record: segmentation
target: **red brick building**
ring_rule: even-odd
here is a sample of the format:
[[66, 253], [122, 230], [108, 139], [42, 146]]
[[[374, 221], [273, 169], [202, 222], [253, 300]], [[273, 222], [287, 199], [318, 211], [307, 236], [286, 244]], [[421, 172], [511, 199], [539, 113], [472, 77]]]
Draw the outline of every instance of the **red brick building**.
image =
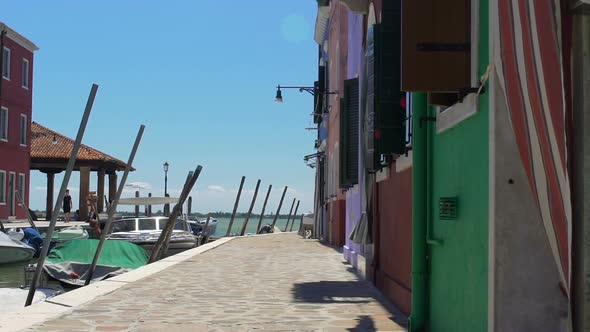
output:
[[0, 58], [0, 69], [1, 73], [0, 84], [0, 219], [19, 218], [26, 218], [25, 211], [19, 207], [17, 193], [28, 204], [29, 194], [28, 190], [29, 186], [30, 146], [31, 139], [30, 130], [32, 114], [33, 68], [34, 51], [38, 50], [36, 45], [0, 21], [0, 50], [2, 54]]

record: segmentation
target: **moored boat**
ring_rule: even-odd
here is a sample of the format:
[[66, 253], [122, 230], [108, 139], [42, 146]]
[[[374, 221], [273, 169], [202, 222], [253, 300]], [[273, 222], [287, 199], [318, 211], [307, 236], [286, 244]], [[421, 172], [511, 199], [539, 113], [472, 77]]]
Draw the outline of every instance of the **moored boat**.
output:
[[[151, 217], [129, 218], [113, 221], [112, 232], [106, 236], [110, 240], [114, 240], [130, 242], [139, 245], [146, 250], [151, 252], [161, 233], [164, 227], [168, 221], [168, 217], [155, 216], [157, 217]], [[167, 255], [171, 255], [193, 248], [197, 246], [197, 239], [192, 233], [189, 225], [184, 219], [177, 219], [175, 225], [174, 229], [169, 242]]]
[[[98, 246], [99, 240], [95, 239], [76, 239], [60, 244], [51, 250], [46, 259], [44, 270], [48, 275], [54, 279], [58, 280], [63, 284], [73, 286], [83, 286], [85, 282], [87, 274]], [[137, 268], [146, 265], [149, 257], [146, 251], [142, 248], [132, 243], [121, 241], [105, 241], [98, 263], [91, 282], [99, 281]]]
[[35, 254], [36, 250], [32, 247], [15, 239], [4, 233], [0, 231], [0, 264], [13, 263], [17, 262], [30, 260]]

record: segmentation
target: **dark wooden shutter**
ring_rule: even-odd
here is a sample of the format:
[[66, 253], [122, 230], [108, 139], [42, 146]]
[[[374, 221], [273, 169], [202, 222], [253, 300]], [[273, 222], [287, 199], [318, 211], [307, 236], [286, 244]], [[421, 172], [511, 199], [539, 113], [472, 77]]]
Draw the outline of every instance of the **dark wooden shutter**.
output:
[[352, 186], [358, 182], [359, 144], [359, 82], [357, 78], [344, 81], [344, 95], [341, 101], [340, 108], [340, 161], [340, 184], [341, 188], [347, 188]]
[[374, 30], [375, 78], [374, 83], [375, 121], [374, 144], [376, 153], [375, 157], [380, 159], [380, 155], [401, 154], [405, 153], [406, 144], [405, 139], [406, 132], [405, 128], [406, 116], [405, 109], [401, 105], [401, 70], [400, 66], [401, 40], [401, 2], [397, 1], [384, 1], [383, 8], [382, 23], [375, 25]]
[[346, 172], [347, 156], [347, 151], [346, 147], [348, 139], [347, 134], [347, 116], [346, 93], [346, 85], [345, 87], [344, 96], [340, 100], [339, 118], [340, 122], [340, 130], [339, 134], [340, 138], [339, 143], [339, 180], [340, 188], [346, 188], [347, 186]]
[[403, 0], [402, 53], [402, 90], [407, 91], [440, 92], [457, 92], [464, 88], [469, 87], [470, 81], [470, 0]]
[[365, 158], [365, 166], [371, 173], [379, 168], [376, 162], [377, 156], [375, 149], [375, 140], [374, 136], [375, 130], [375, 71], [374, 26], [371, 26], [367, 32], [368, 36], [366, 50], [366, 60], [367, 66], [366, 70], [367, 80], [367, 103], [363, 121], [364, 128], [363, 133], [365, 136], [366, 151]]

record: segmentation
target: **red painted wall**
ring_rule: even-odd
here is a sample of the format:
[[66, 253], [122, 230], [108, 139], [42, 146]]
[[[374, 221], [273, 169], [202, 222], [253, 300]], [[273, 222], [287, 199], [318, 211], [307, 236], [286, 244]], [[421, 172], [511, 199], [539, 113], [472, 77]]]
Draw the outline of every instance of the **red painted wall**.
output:
[[[18, 44], [6, 36], [4, 39], [4, 46], [11, 50], [11, 57], [10, 80], [0, 78], [2, 82], [1, 87], [0, 106], [4, 107], [8, 109], [8, 142], [0, 141], [0, 170], [6, 171], [6, 202], [8, 203], [8, 186], [9, 172], [15, 172], [15, 188], [18, 188], [18, 173], [25, 174], [25, 195], [24, 199], [27, 206], [29, 201], [30, 165], [30, 127], [32, 115], [33, 64], [33, 53]], [[24, 113], [27, 117], [27, 143], [25, 147], [20, 146], [20, 115]], [[22, 69], [23, 57], [29, 61], [29, 89], [22, 88]], [[0, 204], [0, 219], [7, 219], [9, 210], [8, 205], [9, 204]], [[26, 218], [25, 210], [16, 204], [16, 218]]]
[[375, 215], [376, 227], [376, 257], [377, 263], [375, 276], [377, 286], [405, 314], [409, 314], [411, 309], [411, 251], [412, 229], [412, 172], [411, 168], [399, 173], [395, 172], [395, 164], [393, 164], [389, 177], [385, 180], [377, 183], [377, 191]]
[[[334, 1], [331, 13], [331, 18], [328, 43], [329, 67], [329, 87], [330, 91], [343, 91], [347, 70], [348, 32], [347, 28], [348, 14], [346, 7], [338, 1]], [[332, 161], [332, 168], [335, 180], [333, 186], [337, 187], [333, 201], [328, 204], [329, 243], [339, 246], [344, 246], [345, 228], [345, 196], [339, 188], [339, 158], [335, 157]], [[329, 95], [329, 103], [330, 107], [328, 125], [328, 155], [333, 155], [339, 157], [340, 119], [339, 101], [343, 94]]]

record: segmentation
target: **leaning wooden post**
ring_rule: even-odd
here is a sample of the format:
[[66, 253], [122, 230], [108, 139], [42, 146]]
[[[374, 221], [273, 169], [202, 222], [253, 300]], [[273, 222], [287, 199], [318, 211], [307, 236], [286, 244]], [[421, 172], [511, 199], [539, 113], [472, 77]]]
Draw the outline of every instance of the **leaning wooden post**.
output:
[[88, 285], [92, 279], [98, 261], [107, 236], [111, 229], [118, 202], [126, 183], [127, 178], [132, 166], [133, 161], [141, 140], [145, 127], [144, 125], [141, 125], [128, 160], [127, 164], [126, 164], [124, 173], [114, 198], [108, 207], [107, 213], [108, 217], [104, 227], [91, 265], [86, 276], [85, 285]]
[[245, 180], [245, 176], [242, 176], [242, 177], [239, 189], [237, 195], [229, 225], [226, 234], [226, 236], [230, 236], [236, 212], [237, 212], [238, 205], [239, 203], [240, 197], [243, 187]]
[[240, 232], [240, 236], [243, 236], [245, 233], [246, 228], [250, 218], [257, 196], [257, 195], [261, 181], [262, 180], [258, 179], [256, 186], [254, 195], [249, 209], [245, 220], [243, 224]]
[[194, 172], [188, 181], [185, 185], [181, 194], [178, 201], [174, 207], [170, 215], [169, 219], [161, 233], [157, 241], [152, 250], [150, 258], [149, 263], [156, 261], [160, 256], [165, 254], [165, 250], [168, 246], [168, 244], [174, 228], [176, 220], [180, 213], [181, 208], [184, 203], [197, 180], [202, 170], [202, 166], [198, 165]]
[[280, 210], [282, 206], [283, 201], [288, 187], [286, 186], [285, 185], [279, 204], [275, 215], [273, 220], [272, 227], [272, 232], [274, 232], [274, 228], [277, 220], [278, 215], [279, 217]]
[[[148, 216], [151, 217], [152, 215], [152, 205], [148, 205]], [[152, 193], [148, 193], [148, 197], [152, 197]]]
[[[208, 214], [205, 225], [202, 229], [201, 232], [200, 237], [201, 235], [201, 241], [199, 245], [202, 245], [203, 243], [203, 237], [206, 236], [205, 233], [206, 229], [207, 230], [210, 220], [210, 214]], [[208, 242], [209, 236], [208, 234], [205, 243]]]
[[[291, 223], [291, 226], [289, 231], [292, 231], [294, 225], [295, 219], [297, 215], [298, 209], [300, 202], [300, 200], [298, 200], [296, 206]], [[287, 231], [287, 227], [285, 227], [285, 231]]]
[[256, 231], [256, 235], [259, 232], [262, 224], [262, 221], [264, 217], [265, 210], [268, 200], [270, 193], [271, 193], [272, 185], [269, 185], [269, 186], [264, 203], [262, 209], [259, 219]]
[[[135, 205], [135, 218], [138, 218], [139, 216], [139, 205]], [[140, 194], [139, 191], [135, 191], [135, 197], [138, 198]]]
[[[167, 252], [169, 244], [169, 240], [171, 237], [173, 233], [174, 229], [174, 227], [168, 227], [170, 228], [166, 228], [167, 232], [164, 236], [164, 239], [169, 239], [163, 243], [161, 247], [160, 250], [159, 258], [160, 257], [164, 256]], [[194, 171], [189, 171], [189, 172], [185, 181], [182, 192], [183, 192], [188, 189], [187, 188], [191, 182], [192, 176], [193, 178]], [[184, 203], [184, 200], [180, 206], [178, 214], [175, 218], [174, 221], [180, 216], [182, 215], [182, 211]], [[190, 190], [192, 190], [192, 186], [188, 191], [187, 195], [190, 194]], [[170, 222], [170, 217], [169, 220]]]
[[[97, 91], [99, 85], [93, 84], [87, 102], [85, 109], [71, 153], [66, 169], [60, 190], [53, 211], [58, 211], [63, 200], [71, 175], [86, 127], [91, 111]], [[26, 301], [25, 306], [31, 305], [38, 284], [43, 270], [43, 266], [47, 255], [57, 220], [58, 213], [56, 212], [52, 216], [46, 235], [37, 264], [35, 273], [33, 277]]]
[[283, 231], [286, 232], [287, 230], [288, 225], [292, 215], [293, 210], [296, 200], [296, 198], [294, 198], [291, 206], [290, 211], [288, 215], [287, 222]]
[[187, 216], [190, 216], [192, 211], [192, 196], [189, 196], [187, 206]]
[[301, 233], [302, 232], [303, 224], [304, 214], [301, 215], [301, 216], [299, 228], [298, 233]]

